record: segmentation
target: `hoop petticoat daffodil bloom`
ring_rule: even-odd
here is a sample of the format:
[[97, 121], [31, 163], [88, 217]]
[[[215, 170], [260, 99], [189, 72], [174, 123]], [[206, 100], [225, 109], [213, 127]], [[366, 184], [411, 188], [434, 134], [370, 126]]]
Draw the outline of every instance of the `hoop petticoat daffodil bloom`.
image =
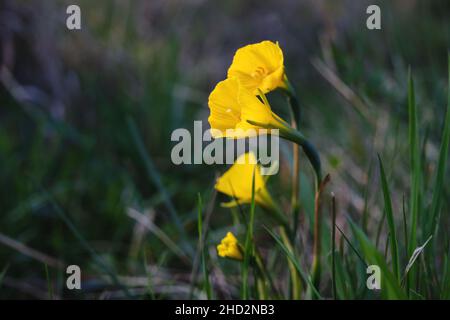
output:
[[208, 102], [210, 113], [208, 120], [211, 127], [211, 135], [215, 138], [225, 137], [232, 138], [241, 138], [268, 132], [260, 129], [279, 129], [288, 130], [289, 125], [277, 115], [273, 113], [267, 101], [263, 102], [254, 95], [240, 83], [239, 79], [234, 77], [225, 80], [218, 83], [215, 88], [210, 94]]
[[219, 245], [217, 245], [217, 251], [219, 256], [225, 258], [229, 258], [237, 260], [243, 260], [243, 254], [237, 239], [231, 232], [228, 232]]
[[320, 160], [317, 152], [314, 147], [310, 144], [300, 132], [294, 129], [285, 121], [273, 112], [264, 94], [260, 91], [260, 98], [254, 95], [240, 83], [239, 78], [229, 78], [219, 82], [209, 96], [208, 104], [210, 111], [210, 115], [208, 119], [211, 127], [211, 135], [215, 138], [227, 137], [228, 138], [243, 138], [260, 134], [266, 134], [268, 129], [278, 129], [278, 132], [271, 131], [270, 134], [278, 134], [283, 138], [301, 145], [312, 165], [315, 171], [318, 182], [321, 182], [321, 171]]
[[261, 174], [261, 169], [253, 152], [249, 152], [240, 156], [230, 168], [220, 177], [218, 179], [215, 185], [215, 189], [220, 192], [226, 194], [235, 200], [226, 203], [222, 203], [222, 206], [230, 208], [242, 204], [248, 204], [252, 202], [252, 196], [253, 174], [254, 176], [254, 202], [274, 215], [273, 218], [279, 223], [283, 225], [287, 223], [286, 218], [272, 198], [266, 187], [266, 181]]
[[225, 207], [232, 207], [240, 204], [251, 203], [252, 197], [252, 180], [254, 175], [255, 202], [264, 208], [271, 209], [275, 208], [275, 204], [266, 187], [264, 178], [261, 174], [260, 167], [253, 152], [249, 152], [240, 156], [230, 168], [220, 177], [218, 179], [215, 185], [215, 189], [236, 199], [222, 205]]
[[267, 40], [259, 43], [247, 45], [237, 50], [235, 54], [231, 65], [228, 71], [228, 78], [236, 77], [241, 81], [242, 85], [254, 94], [258, 94], [258, 89], [265, 93], [267, 93], [278, 88], [288, 89], [287, 78], [284, 69], [284, 60], [283, 53], [278, 44]]

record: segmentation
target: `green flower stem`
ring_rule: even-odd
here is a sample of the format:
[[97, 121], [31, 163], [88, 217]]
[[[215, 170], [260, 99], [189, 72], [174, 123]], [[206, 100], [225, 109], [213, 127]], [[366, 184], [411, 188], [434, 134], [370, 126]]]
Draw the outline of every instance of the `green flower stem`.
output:
[[[316, 189], [315, 195], [314, 216], [314, 232], [313, 255], [313, 259], [312, 263], [311, 272], [312, 282], [316, 288], [319, 288], [320, 283], [321, 271], [321, 234], [322, 226], [321, 203], [320, 199], [324, 189], [329, 180], [331, 176], [327, 175], [319, 184]], [[318, 298], [315, 294], [312, 298]]]
[[[292, 287], [292, 297], [297, 300], [300, 299], [301, 291], [301, 280], [299, 275], [295, 266], [289, 258], [287, 258], [291, 277]], [[290, 235], [292, 234], [292, 229], [291, 231], [287, 223], [281, 225], [280, 230], [281, 238], [287, 249], [295, 255], [294, 248], [292, 244]], [[278, 205], [274, 205], [269, 211], [276, 217], [282, 217], [286, 220], [285, 216]]]
[[266, 269], [262, 261], [262, 259], [258, 251], [255, 248], [254, 257], [253, 256], [254, 261], [253, 262], [258, 272], [258, 289], [260, 297], [260, 299], [265, 299], [269, 298], [269, 293], [268, 295], [267, 287], [275, 288], [274, 283], [273, 285], [272, 279]]
[[273, 112], [273, 116], [274, 124], [265, 124], [250, 120], [247, 120], [248, 123], [262, 128], [269, 129], [278, 129], [281, 137], [285, 139], [293, 142], [301, 146], [312, 166], [315, 172], [316, 180], [316, 187], [319, 186], [322, 178], [320, 157], [315, 147], [298, 131], [294, 129], [286, 122], [275, 114]]
[[282, 127], [280, 130], [280, 136], [286, 139], [301, 145], [311, 164], [314, 170], [316, 179], [315, 184], [315, 195], [314, 218], [314, 228], [313, 235], [314, 239], [313, 248], [313, 259], [311, 268], [312, 282], [315, 287], [319, 287], [320, 282], [321, 270], [321, 229], [320, 199], [322, 181], [321, 164], [319, 154], [315, 148], [300, 132], [289, 127]]
[[313, 258], [311, 268], [311, 274], [312, 282], [316, 288], [319, 288], [320, 283], [321, 269], [321, 231], [322, 227], [320, 209], [320, 190], [316, 189], [315, 195], [314, 210], [314, 218], [313, 253]]
[[[253, 254], [250, 258], [251, 265], [255, 268], [256, 273], [255, 275], [257, 283], [257, 288], [260, 299], [268, 299], [269, 297], [268, 288], [271, 288], [272, 290], [276, 290], [276, 287], [271, 276], [263, 262], [262, 258], [258, 250], [254, 248]], [[238, 246], [244, 256], [244, 247], [238, 242]]]
[[293, 87], [287, 77], [286, 76], [284, 82], [286, 86], [287, 87], [282, 89], [284, 93], [287, 97], [290, 108], [294, 118], [294, 120], [298, 127], [301, 117], [301, 110], [299, 106], [298, 99], [295, 91]]
[[278, 129], [281, 137], [285, 139], [293, 142], [301, 146], [313, 168], [315, 173], [315, 194], [314, 233], [313, 259], [311, 272], [314, 286], [318, 287], [320, 282], [321, 268], [321, 261], [320, 257], [321, 253], [321, 228], [320, 199], [321, 188], [324, 184], [322, 181], [321, 164], [320, 157], [315, 147], [298, 131], [294, 129], [282, 119], [272, 112], [274, 122], [270, 124], [264, 124], [249, 120], [247, 120], [248, 123], [268, 129]]
[[289, 223], [285, 215], [279, 206], [272, 198], [269, 194], [266, 195], [262, 194], [259, 196], [264, 197], [265, 201], [265, 202], [269, 205], [264, 207], [274, 218], [278, 223], [287, 228], [289, 225]]
[[[292, 261], [288, 258], [288, 264], [290, 272], [292, 285], [292, 298], [295, 300], [299, 300], [301, 297], [301, 282], [300, 277]], [[295, 255], [293, 247], [291, 243], [287, 232], [285, 228], [282, 227], [280, 231], [281, 238], [284, 244], [288, 250], [292, 252], [293, 255]]]
[[316, 181], [316, 187], [318, 187], [320, 183], [322, 178], [321, 169], [321, 163], [319, 155], [315, 147], [298, 131], [289, 127], [280, 128], [280, 136], [301, 146], [313, 168], [315, 173]]
[[[292, 147], [292, 179], [291, 208], [293, 219], [294, 230], [297, 230], [298, 222], [299, 208], [299, 204], [300, 174], [299, 172], [300, 168], [299, 147], [295, 142]], [[295, 131], [299, 126], [301, 115], [301, 110], [299, 106], [295, 91], [289, 81], [287, 77], [285, 79], [286, 89], [282, 90], [287, 97], [288, 104], [290, 109], [291, 119], [291, 126]], [[294, 233], [294, 239], [295, 237], [295, 231]]]

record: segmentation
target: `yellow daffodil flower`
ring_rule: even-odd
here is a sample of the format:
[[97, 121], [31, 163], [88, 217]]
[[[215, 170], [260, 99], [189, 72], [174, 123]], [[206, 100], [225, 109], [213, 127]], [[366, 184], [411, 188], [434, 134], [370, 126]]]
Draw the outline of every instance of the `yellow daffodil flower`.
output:
[[218, 245], [217, 246], [217, 250], [218, 254], [220, 257], [229, 258], [237, 260], [243, 260], [243, 255], [239, 246], [238, 240], [236, 238], [231, 232], [228, 232], [226, 236], [222, 239], [220, 244]]
[[255, 176], [255, 202], [261, 206], [270, 209], [274, 209], [275, 205], [266, 187], [265, 182], [261, 174], [260, 169], [255, 156], [251, 151], [240, 156], [227, 172], [226, 172], [216, 181], [215, 189], [236, 199], [230, 202], [223, 204], [226, 207], [232, 207], [238, 205], [238, 204], [251, 203], [252, 193], [252, 184], [253, 172]]
[[[244, 87], [237, 78], [229, 78], [219, 82], [210, 95], [208, 103], [210, 110], [210, 115], [208, 119], [211, 127], [211, 135], [215, 138], [227, 137], [228, 138], [243, 138], [261, 134], [266, 134], [268, 129], [277, 129], [280, 137], [301, 145], [304, 151], [311, 163], [316, 173], [317, 182], [320, 183], [321, 179], [321, 168], [319, 155], [315, 149], [305, 138], [300, 132], [294, 129], [285, 121], [273, 112], [265, 96], [261, 91], [260, 99]], [[270, 131], [272, 135], [278, 132]]]
[[241, 81], [242, 85], [252, 92], [254, 95], [258, 94], [258, 89], [265, 93], [269, 92], [278, 88], [287, 88], [288, 84], [284, 69], [284, 60], [283, 53], [278, 44], [271, 41], [262, 41], [262, 42], [245, 46], [237, 50], [234, 56], [233, 61], [228, 71], [228, 78], [236, 77]]
[[261, 131], [261, 129], [279, 129], [284, 131], [288, 130], [288, 124], [275, 114], [272, 111], [264, 96], [264, 103], [243, 86], [238, 78], [229, 78], [218, 83], [210, 95], [208, 103], [210, 110], [210, 115], [208, 119], [211, 127], [211, 133], [214, 138], [224, 137], [235, 138], [240, 138], [255, 135], [265, 131]]

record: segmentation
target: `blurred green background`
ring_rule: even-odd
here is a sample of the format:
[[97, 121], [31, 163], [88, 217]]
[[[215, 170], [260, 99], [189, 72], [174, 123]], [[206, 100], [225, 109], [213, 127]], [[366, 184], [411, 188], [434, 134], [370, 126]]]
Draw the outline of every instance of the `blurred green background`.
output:
[[[332, 176], [329, 191], [335, 192], [338, 203], [338, 222], [345, 228], [345, 215], [361, 222], [367, 232], [374, 235], [384, 209], [376, 160], [377, 153], [382, 156], [389, 179], [395, 209], [401, 218], [402, 199], [409, 191], [408, 144], [407, 74], [410, 66], [415, 82], [423, 157], [424, 186], [430, 186], [437, 160], [447, 97], [447, 54], [450, 42], [450, 2], [445, 0], [347, 1], [206, 1], [202, 0], [100, 1], [0, 1], [0, 273], [0, 298], [47, 298], [50, 292], [54, 298], [126, 298], [118, 282], [128, 287], [133, 297], [186, 298], [203, 296], [193, 283], [193, 269], [189, 249], [197, 245], [197, 192], [211, 208], [208, 245], [211, 258], [213, 281], [218, 297], [236, 297], [238, 280], [225, 276], [218, 265], [232, 273], [236, 266], [217, 259], [214, 246], [234, 224], [233, 215], [217, 204], [227, 198], [219, 195], [214, 204], [214, 179], [226, 166], [187, 165], [175, 166], [170, 160], [172, 130], [183, 127], [193, 131], [193, 120], [203, 120], [207, 130], [207, 97], [217, 82], [224, 79], [236, 48], [267, 39], [279, 42], [284, 52], [287, 73], [298, 93], [303, 111], [301, 130], [318, 146], [326, 172]], [[289, 203], [289, 184], [290, 148], [283, 144], [281, 173], [270, 181], [274, 195], [283, 203]], [[311, 171], [303, 161], [301, 194], [304, 225], [312, 222]], [[448, 254], [449, 233], [450, 185], [446, 181], [444, 188], [440, 243]], [[65, 289], [65, 265], [78, 264], [82, 269], [83, 291]], [[68, 4], [79, 4], [82, 16], [82, 31], [69, 31], [65, 25]], [[382, 30], [366, 29], [366, 9], [369, 4], [379, 4], [382, 14]], [[288, 116], [279, 93], [270, 95], [277, 113]], [[383, 250], [387, 231], [383, 231], [379, 245]], [[311, 236], [306, 231], [302, 236], [307, 244]], [[423, 203], [429, 202], [429, 194], [424, 192]], [[312, 249], [306, 245], [305, 255]]]

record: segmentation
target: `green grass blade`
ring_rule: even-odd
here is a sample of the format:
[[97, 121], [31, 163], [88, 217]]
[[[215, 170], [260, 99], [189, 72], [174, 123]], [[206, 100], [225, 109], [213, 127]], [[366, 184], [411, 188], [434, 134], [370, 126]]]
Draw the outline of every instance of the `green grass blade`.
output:
[[381, 282], [381, 295], [388, 299], [406, 299], [406, 295], [404, 291], [399, 285], [397, 279], [394, 274], [390, 271], [386, 262], [383, 256], [371, 242], [360, 228], [350, 220], [348, 220], [352, 229], [353, 233], [361, 248], [364, 255], [365, 260], [371, 265], [376, 265], [380, 268], [382, 277]]
[[390, 194], [390, 192], [385, 172], [381, 158], [378, 156], [380, 171], [382, 188], [387, 220], [389, 229], [390, 239], [389, 243], [390, 243], [391, 254], [393, 267], [393, 271], [398, 281], [400, 278], [400, 271], [398, 249], [398, 245], [396, 233], [395, 223]]
[[356, 255], [363, 265], [367, 267], [368, 265], [366, 261], [364, 259], [361, 254], [355, 247], [348, 238], [338, 225], [336, 225], [336, 227], [341, 234], [348, 245], [349, 245], [351, 249]]
[[255, 170], [258, 168], [255, 166], [252, 177], [252, 193], [250, 211], [250, 217], [247, 229], [245, 244], [244, 260], [243, 264], [242, 275], [242, 282], [243, 280], [242, 289], [242, 299], [246, 300], [249, 299], [249, 281], [248, 277], [249, 273], [250, 262], [253, 256], [254, 249], [253, 240], [254, 219], [255, 211]]
[[144, 268], [147, 278], [147, 290], [151, 300], [156, 300], [155, 291], [154, 293], [153, 286], [153, 278], [151, 272], [150, 273], [147, 267], [148, 262], [147, 257], [146, 251], [144, 248], [143, 253], [143, 258]]
[[135, 121], [131, 118], [128, 118], [128, 125], [130, 132], [132, 138], [135, 144], [140, 156], [146, 168], [147, 172], [150, 179], [155, 185], [163, 197], [166, 207], [182, 239], [181, 243], [184, 249], [187, 250], [190, 256], [194, 255], [194, 250], [189, 241], [185, 230], [182, 224], [178, 214], [172, 202], [166, 189], [165, 189], [160, 176], [153, 163], [145, 147], [136, 125]]
[[335, 255], [336, 247], [335, 241], [336, 221], [336, 201], [334, 193], [332, 195], [332, 234], [331, 239], [332, 243], [331, 244], [332, 252], [331, 256], [332, 262], [332, 283], [333, 299], [337, 300], [336, 299], [337, 297], [336, 278], [336, 258], [335, 260], [336, 253]]
[[448, 93], [448, 98], [446, 114], [442, 136], [438, 162], [435, 183], [433, 191], [431, 210], [431, 219], [430, 226], [428, 230], [429, 233], [436, 235], [438, 225], [439, 215], [440, 210], [443, 196], [443, 192], [444, 180], [446, 176], [446, 171], [449, 148], [450, 140], [450, 53], [448, 59]]
[[[408, 244], [408, 230], [406, 212], [406, 206], [405, 195], [403, 195], [402, 202], [402, 209], [403, 223], [404, 243], [405, 248], [406, 248], [407, 251], [409, 247]], [[409, 292], [410, 290], [410, 286], [409, 279], [407, 276], [406, 281], [406, 291]]]
[[202, 201], [200, 193], [198, 193], [198, 221], [197, 225], [198, 227], [199, 245], [201, 253], [201, 261], [204, 280], [204, 288], [206, 292], [208, 300], [212, 299], [212, 293], [206, 261], [205, 245], [206, 239], [206, 232], [203, 231], [202, 207]]
[[317, 289], [314, 285], [310, 277], [306, 275], [301, 267], [293, 253], [287, 248], [283, 242], [280, 237], [279, 237], [273, 232], [271, 230], [264, 226], [266, 230], [277, 243], [281, 248], [288, 258], [291, 261], [302, 278], [303, 281], [307, 283], [311, 289], [318, 299], [323, 299]]
[[53, 290], [52, 285], [48, 268], [47, 264], [44, 264], [45, 268], [46, 277], [47, 283], [48, 296], [49, 300], [53, 300]]
[[404, 243], [405, 247], [408, 248], [408, 230], [406, 212], [406, 208], [405, 195], [403, 195], [402, 200], [402, 216], [403, 220], [402, 223], [403, 227]]
[[351, 287], [351, 281], [347, 271], [344, 266], [344, 262], [341, 256], [340, 255], [336, 255], [335, 260], [336, 274], [338, 275], [336, 278], [336, 294], [338, 299], [344, 299], [342, 300], [352, 299], [354, 298], [353, 291]]
[[444, 259], [443, 267], [444, 273], [442, 277], [440, 292], [440, 297], [442, 300], [446, 300], [450, 299], [450, 272], [449, 257], [446, 255]]
[[419, 142], [418, 127], [417, 110], [415, 100], [414, 83], [410, 69], [408, 77], [408, 103], [409, 125], [409, 135], [410, 157], [410, 170], [411, 168], [410, 176], [411, 182], [410, 205], [410, 236], [408, 252], [411, 255], [417, 245], [417, 225], [419, 210], [419, 198], [420, 168], [420, 157]]
[[0, 288], [1, 288], [3, 280], [8, 270], [9, 266], [8, 264], [7, 264], [0, 273]]
[[91, 256], [96, 265], [109, 275], [113, 284], [122, 289], [127, 298], [131, 298], [132, 297], [127, 287], [122, 284], [117, 276], [115, 272], [104, 260], [91, 246], [81, 233], [72, 222], [64, 211], [48, 192], [44, 189], [42, 189], [43, 194], [46, 196], [50, 204], [58, 215], [73, 234], [80, 244]]

